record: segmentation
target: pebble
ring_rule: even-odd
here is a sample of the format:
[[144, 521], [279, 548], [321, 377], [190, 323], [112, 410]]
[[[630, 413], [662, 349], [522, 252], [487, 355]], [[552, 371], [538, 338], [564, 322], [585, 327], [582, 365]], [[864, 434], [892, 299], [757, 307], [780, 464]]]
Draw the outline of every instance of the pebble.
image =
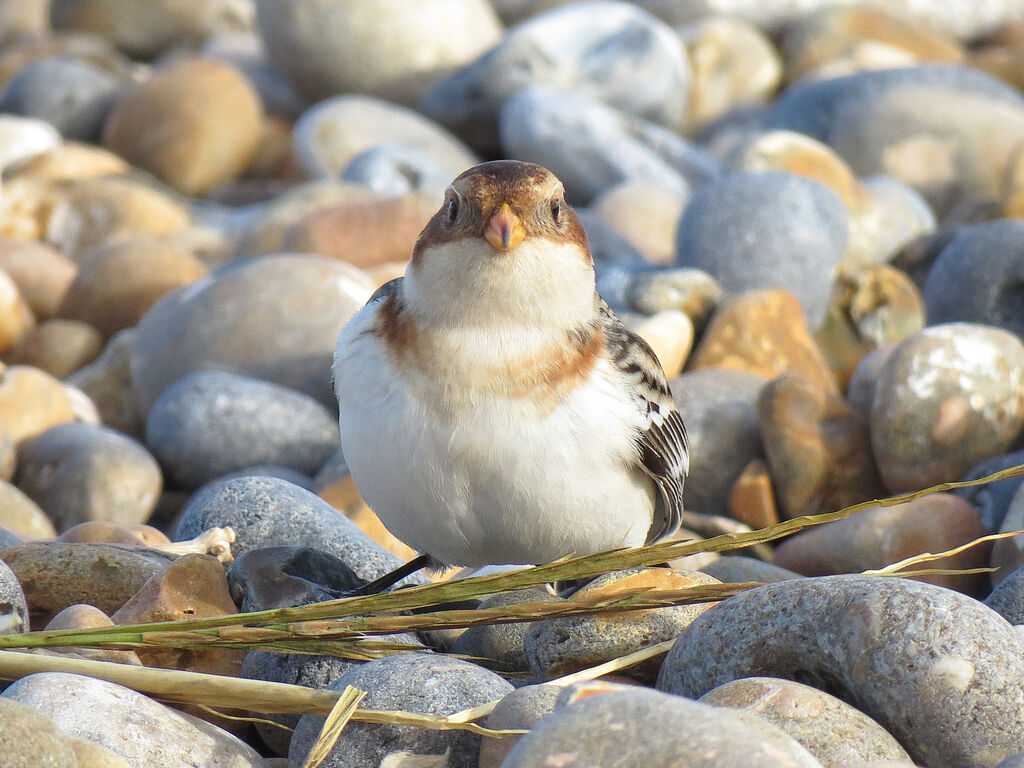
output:
[[5, 527], [0, 526], [0, 551], [20, 543], [22, 540], [19, 535], [11, 531]]
[[417, 192], [440, 203], [453, 174], [441, 163], [428, 153], [418, 148], [397, 144], [379, 144], [355, 155], [345, 167], [340, 177], [343, 181], [367, 187], [376, 195], [387, 197], [404, 195]]
[[308, 475], [313, 475], [340, 446], [337, 420], [333, 413], [308, 395], [260, 379], [219, 371], [198, 371], [184, 376], [165, 389], [150, 410], [146, 424], [146, 442], [173, 482], [182, 488], [192, 490], [227, 473], [262, 464], [271, 464], [289, 468]]
[[[430, 714], [447, 715], [499, 699], [512, 690], [512, 686], [497, 674], [468, 662], [433, 654], [403, 653], [369, 661], [344, 673], [330, 686], [330, 690], [342, 690], [349, 685], [368, 692], [360, 706], [370, 709], [399, 710]], [[350, 722], [321, 765], [325, 768], [355, 768], [413, 759], [417, 755], [444, 755], [450, 765], [474, 765], [479, 752], [481, 737], [464, 730], [427, 730], [409, 726], [385, 725]], [[298, 765], [306, 758], [323, 725], [324, 718], [306, 715], [301, 718], [293, 736], [289, 753], [290, 763]]]
[[292, 136], [295, 159], [306, 173], [313, 179], [338, 178], [356, 156], [375, 147], [398, 145], [423, 152], [448, 171], [452, 177], [479, 162], [475, 154], [459, 139], [440, 126], [413, 110], [370, 97], [352, 94], [330, 98], [305, 111], [295, 125]]
[[977, 764], [991, 765], [1024, 749], [1019, 702], [1024, 698], [1024, 662], [1019, 654], [1019, 636], [999, 615], [968, 597], [933, 585], [908, 580], [855, 575], [845, 575], [782, 582], [761, 587], [726, 600], [704, 613], [681, 634], [664, 662], [658, 684], [659, 689], [686, 696], [698, 696], [728, 681], [752, 675], [799, 678], [848, 700], [887, 729], [917, 762], [938, 768]]
[[[13, 436], [10, 431], [4, 423], [0, 420], [0, 480], [9, 481], [13, 478], [16, 467], [17, 457], [17, 447]], [[4, 372], [0, 370], [0, 377]]]
[[758, 405], [763, 445], [776, 497], [783, 517], [788, 519], [838, 510], [856, 503], [885, 495], [873, 458], [867, 422], [838, 395], [822, 388], [798, 375], [783, 374], [766, 385], [760, 392]]
[[[674, 638], [699, 615], [710, 607], [709, 602], [643, 611], [634, 611], [555, 618], [535, 622], [525, 634], [523, 646], [535, 679], [546, 680], [576, 672]], [[632, 568], [599, 576], [576, 592], [568, 600], [590, 598], [600, 595], [612, 596], [633, 589], [679, 589], [717, 583], [713, 577], [695, 571], [681, 572], [663, 568]], [[639, 680], [654, 681], [661, 658], [628, 669], [624, 673]]]
[[635, 272], [631, 275], [625, 291], [625, 299], [630, 309], [643, 314], [652, 315], [664, 310], [676, 309], [686, 314], [690, 319], [696, 335], [701, 335], [721, 299], [722, 291], [715, 280], [704, 271], [693, 269], [667, 268]]
[[771, 380], [784, 373], [793, 373], [804, 377], [823, 391], [837, 393], [837, 385], [821, 351], [810, 334], [796, 296], [784, 289], [764, 289], [745, 292], [728, 299], [720, 305], [692, 356], [691, 370], [721, 367], [755, 374]]
[[980, 461], [1007, 451], [1024, 424], [1024, 402], [1019, 395], [1024, 389], [1024, 345], [1016, 335], [993, 327], [962, 322], [931, 326], [901, 342], [891, 353], [877, 377], [869, 422], [875, 459], [886, 487], [893, 492], [918, 489], [959, 477]]
[[0, 482], [0, 526], [24, 539], [53, 539], [57, 533], [52, 521], [38, 504], [16, 486], [6, 482]]
[[45, 34], [49, 26], [49, 3], [44, 0], [9, 0], [0, 10], [0, 44], [6, 45], [24, 38], [31, 38]]
[[0, 624], [2, 633], [23, 633], [29, 631], [29, 610], [25, 594], [14, 571], [4, 562], [0, 560]]
[[229, 64], [201, 59], [184, 59], [162, 68], [117, 103], [105, 125], [103, 144], [133, 164], [150, 172], [179, 192], [190, 195], [203, 195], [218, 184], [235, 179], [244, 171], [255, 151], [260, 134], [262, 111], [258, 95], [243, 74]]
[[135, 328], [119, 332], [110, 339], [97, 359], [69, 376], [67, 382], [87, 394], [100, 413], [102, 424], [140, 440], [143, 435], [143, 423], [133, 390], [130, 368], [130, 359], [134, 345]]
[[748, 525], [753, 529], [759, 529], [778, 523], [780, 519], [771, 476], [765, 461], [761, 459], [754, 459], [747, 464], [733, 485], [728, 500], [729, 516]]
[[61, 140], [58, 131], [46, 121], [34, 118], [8, 114], [0, 114], [0, 170], [25, 159], [50, 151], [58, 146]]
[[751, 289], [784, 288], [798, 296], [811, 329], [817, 328], [823, 320], [832, 279], [846, 247], [848, 218], [840, 198], [828, 187], [800, 176], [778, 172], [730, 174], [699, 187], [685, 209], [678, 229], [676, 265], [702, 269], [716, 279], [729, 296]]
[[123, 329], [135, 326], [154, 303], [171, 290], [193, 283], [206, 274], [206, 265], [167, 239], [139, 236], [103, 245], [93, 250], [82, 260], [78, 273], [69, 288], [60, 311], [62, 317], [81, 320], [91, 324], [108, 337]]
[[[936, 493], [913, 501], [891, 506], [865, 509], [841, 520], [814, 527], [790, 537], [776, 547], [774, 564], [808, 576], [858, 572], [882, 567], [922, 553], [939, 553], [968, 543], [987, 534], [976, 512], [965, 500], [948, 493]], [[958, 570], [985, 568], [988, 564], [992, 545], [981, 545], [952, 556], [936, 560], [919, 567]], [[961, 575], [925, 575], [913, 578], [976, 596], [983, 594], [988, 580], [986, 573]]]
[[876, 722], [852, 706], [816, 688], [796, 682], [768, 677], [750, 677], [723, 684], [702, 695], [698, 702], [756, 714], [781, 729], [811, 752], [823, 765], [830, 768], [876, 760], [911, 761], [906, 751]]
[[886, 361], [895, 348], [895, 344], [887, 344], [873, 350], [862, 357], [853, 371], [848, 383], [846, 399], [850, 406], [870, 423], [871, 408], [874, 400], [876, 380]]
[[[767, 120], [769, 126], [803, 132], [832, 146], [860, 176], [890, 174], [918, 190], [941, 218], [957, 206], [1000, 198], [1003, 172], [1024, 135], [1024, 97], [1011, 86], [977, 70], [952, 66], [924, 65], [853, 74], [849, 76], [796, 84], [776, 101]], [[959, 105], [954, 111], [940, 107], [952, 103]]]
[[659, 361], [666, 376], [671, 377], [680, 374], [692, 347], [694, 336], [693, 323], [686, 314], [678, 310], [667, 309], [634, 323], [626, 323], [627, 328], [637, 334], [650, 345]]
[[382, 7], [374, 0], [355, 0], [340, 7], [329, 0], [256, 0], [257, 22], [271, 63], [286, 74], [297, 90], [311, 103], [342, 93], [363, 93], [415, 107], [426, 88], [446, 74], [473, 61], [501, 39], [502, 29], [500, 22], [487, 0], [462, 0], [456, 9], [449, 0], [401, 0]]
[[[560, 692], [560, 688], [550, 685], [526, 685], [506, 694], [482, 723], [486, 727], [494, 729], [519, 729], [528, 730], [553, 710]], [[510, 751], [523, 736], [510, 735], [499, 738], [484, 738], [481, 742], [479, 768], [498, 768]]]
[[[976, 486], [956, 489], [952, 492], [966, 499], [977, 511], [983, 524], [990, 533], [999, 531], [1009, 508], [1011, 500], [1024, 481], [1024, 476], [1017, 476]], [[979, 479], [999, 471], [1024, 464], [1024, 449], [981, 461], [963, 476], [963, 480]]]
[[1024, 624], [1024, 567], [1018, 567], [1004, 577], [984, 600], [984, 604], [1015, 626]]
[[312, 253], [346, 262], [364, 270], [392, 262], [404, 263], [411, 255], [418, 236], [440, 205], [441, 197], [434, 199], [419, 193], [352, 202], [311, 212], [294, 224], [284, 233], [281, 246], [283, 250], [299, 253]]
[[754, 558], [740, 555], [721, 556], [710, 564], [703, 566], [700, 570], [724, 583], [738, 583], [750, 581], [768, 583], [803, 578], [799, 574], [777, 565]]
[[150, 577], [164, 568], [175, 557], [155, 550], [142, 550], [107, 544], [48, 542], [26, 542], [4, 550], [3, 558], [25, 589], [27, 601], [31, 612], [33, 628], [43, 627], [58, 612], [73, 604], [88, 603], [111, 615], [143, 586]]
[[[998, 585], [1024, 563], [1024, 535], [1019, 535], [995, 541], [992, 547], [992, 555], [990, 565], [996, 569], [991, 575], [991, 580], [994, 587]], [[1011, 499], [1000, 529], [1001, 534], [1024, 530], [1024, 496], [1019, 487]]]
[[691, 186], [717, 174], [717, 164], [703, 151], [665, 127], [622, 112], [585, 93], [566, 90], [553, 85], [536, 85], [521, 90], [506, 101], [500, 112], [499, 127], [502, 148], [508, 156], [541, 164], [556, 174], [563, 183], [571, 202], [584, 204], [612, 187], [625, 182], [644, 181], [677, 196], [688, 196]]
[[[524, 638], [533, 630], [530, 622], [516, 622], [469, 627], [456, 638], [450, 647], [452, 653], [486, 659], [497, 663], [493, 668], [505, 672], [530, 672], [531, 665], [524, 650]], [[541, 586], [490, 595], [480, 603], [479, 610], [503, 608], [524, 603], [548, 602], [554, 599], [548, 591]]]
[[182, 765], [201, 765], [207, 768], [264, 768], [264, 762], [257, 752], [236, 737], [208, 723], [159, 703], [143, 694], [116, 684], [79, 675], [55, 672], [33, 674], [16, 682], [0, 694], [0, 698], [28, 705], [54, 722], [65, 735], [97, 743], [120, 755], [132, 765], [144, 765], [148, 768], [177, 768]]
[[731, 487], [749, 462], [763, 456], [757, 406], [758, 394], [766, 382], [766, 378], [747, 372], [722, 368], [709, 368], [701, 371], [688, 371], [669, 381], [674, 400], [686, 425], [690, 458], [690, 469], [684, 489], [684, 505], [686, 509], [709, 514], [726, 515]]
[[0, 110], [6, 112], [44, 120], [57, 129], [66, 140], [95, 141], [99, 138], [102, 127], [122, 88], [123, 81], [113, 73], [89, 62], [69, 57], [58, 56], [38, 59], [27, 64], [8, 79], [0, 95]]
[[923, 293], [930, 323], [965, 322], [980, 323], [1004, 328], [1020, 337], [1024, 334], [1024, 308], [1017, 294], [1024, 269], [1024, 220], [1001, 219], [995, 221], [964, 228], [939, 254], [928, 274]]
[[36, 327], [36, 320], [31, 311], [30, 307], [20, 293], [15, 283], [4, 271], [0, 270], [0, 354], [8, 353], [22, 343]]
[[938, 225], [935, 214], [927, 202], [917, 190], [892, 176], [878, 175], [861, 179], [860, 183], [868, 198], [866, 208], [851, 217], [851, 232], [843, 263], [854, 268], [890, 262], [914, 241], [935, 231]]
[[268, 546], [249, 550], [236, 557], [227, 570], [227, 578], [232, 598], [242, 612], [261, 611], [303, 605], [335, 599], [344, 592], [362, 586], [363, 582], [343, 560], [328, 552], [309, 546], [289, 545], [285, 546]]
[[36, 766], [42, 768], [79, 768], [79, 764], [70, 739], [59, 731], [52, 720], [32, 707], [0, 695], [0, 741], [3, 745], [4, 761], [13, 768]]
[[131, 167], [127, 162], [115, 154], [98, 146], [91, 144], [66, 140], [50, 151], [27, 158], [6, 170], [9, 179], [32, 179], [45, 182], [61, 182], [112, 175], [122, 176], [130, 174]]
[[77, 265], [53, 247], [41, 242], [26, 242], [0, 236], [0, 267], [11, 279], [37, 319], [43, 321], [52, 317], [56, 314], [78, 270]]
[[87, 520], [103, 520], [130, 525], [144, 522], [153, 510], [162, 489], [162, 476], [156, 460], [136, 441], [110, 428], [80, 423], [57, 425], [20, 444], [17, 485], [44, 509], [60, 531]]
[[783, 79], [782, 61], [771, 41], [751, 23], [728, 15], [712, 15], [675, 28], [683, 42], [693, 71], [689, 97], [687, 126], [691, 130], [707, 124], [733, 110], [769, 101]]
[[[231, 550], [237, 558], [248, 551], [272, 546], [301, 545], [324, 551], [341, 559], [364, 580], [372, 580], [398, 567], [403, 562], [380, 547], [335, 509], [308, 491], [276, 478], [249, 476], [208, 485], [192, 498], [182, 513], [174, 538], [180, 540], [191, 538], [212, 527], [231, 527], [237, 535]], [[398, 583], [403, 584], [425, 583], [425, 577], [417, 575]]]
[[54, 426], [72, 421], [74, 416], [71, 400], [59, 381], [40, 369], [29, 366], [14, 365], [3, 370], [0, 379], [0, 420], [13, 440], [18, 444], [41, 433]]
[[132, 384], [142, 413], [146, 415], [163, 390], [185, 374], [198, 370], [220, 369], [269, 381], [311, 395], [332, 409], [337, 406], [328, 375], [338, 332], [376, 288], [361, 270], [338, 261], [310, 255], [276, 255], [231, 264], [182, 290], [165, 296], [140, 320], [131, 359]]
[[756, 717], [742, 718], [739, 714], [648, 689], [593, 683], [584, 688], [580, 699], [559, 708], [543, 719], [519, 741], [502, 764], [502, 768], [547, 768], [553, 765], [569, 767], [627, 765], [681, 765], [703, 768], [740, 765], [752, 768], [820, 768], [821, 764], [799, 744], [781, 731]]
[[103, 350], [103, 336], [96, 328], [85, 322], [75, 320], [51, 319], [34, 328], [6, 357], [8, 362], [36, 367], [57, 378], [64, 379], [96, 359]]
[[[102, 611], [94, 606], [82, 603], [68, 606], [56, 614], [45, 626], [44, 630], [84, 629], [113, 626], [114, 622]], [[70, 646], [49, 648], [48, 653], [57, 653], [77, 656], [85, 659], [129, 664], [135, 666], [143, 666], [136, 651], [128, 650], [98, 649]]]
[[677, 193], [640, 179], [624, 181], [603, 191], [591, 202], [591, 209], [629, 240], [644, 256], [651, 263], [663, 265], [671, 264], [674, 258], [675, 230], [688, 197], [684, 194]]

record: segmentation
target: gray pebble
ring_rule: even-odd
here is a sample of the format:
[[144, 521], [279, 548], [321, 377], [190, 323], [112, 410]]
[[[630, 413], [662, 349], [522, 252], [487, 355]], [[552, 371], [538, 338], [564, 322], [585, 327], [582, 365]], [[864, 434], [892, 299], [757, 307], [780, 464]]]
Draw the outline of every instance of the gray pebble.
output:
[[30, 628], [28, 608], [24, 592], [15, 574], [5, 562], [0, 561], [0, 634], [28, 632]]
[[[523, 686], [505, 695], [482, 724], [491, 729], [516, 729], [528, 730], [554, 709], [560, 691], [558, 687], [542, 684]], [[522, 736], [505, 736], [501, 738], [484, 738], [481, 744], [479, 768], [497, 768]]]
[[415, 192], [419, 192], [436, 197], [440, 201], [453, 176], [453, 171], [422, 150], [399, 144], [382, 144], [366, 150], [354, 156], [340, 175], [343, 181], [365, 186], [379, 196], [396, 196]]
[[337, 421], [332, 412], [308, 395], [263, 380], [220, 371], [200, 371], [186, 375], [166, 388], [151, 408], [146, 425], [146, 442], [174, 482], [185, 489], [194, 489], [208, 481], [252, 465], [271, 464], [287, 467], [307, 475], [313, 475], [340, 446]]
[[716, 279], [727, 294], [734, 295], [751, 289], [786, 288], [799, 298], [811, 329], [816, 329], [824, 318], [834, 275], [846, 248], [848, 216], [839, 196], [828, 187], [806, 178], [786, 173], [769, 172], [731, 174], [698, 187], [684, 212], [677, 233], [677, 266], [700, 268]]
[[[403, 564], [401, 560], [378, 545], [337, 510], [312, 493], [280, 479], [250, 476], [211, 484], [195, 494], [184, 509], [175, 534], [175, 540], [189, 539], [212, 527], [232, 527], [237, 535], [232, 550], [236, 557], [251, 550], [277, 546], [302, 545], [328, 552], [344, 561], [361, 579], [372, 580]], [[417, 574], [404, 580], [400, 584], [425, 584], [426, 578]]]
[[6, 698], [0, 699], [0, 757], [7, 768], [79, 768], [80, 764], [77, 759], [70, 739], [59, 731], [53, 721], [29, 706]]
[[[368, 692], [360, 706], [370, 709], [407, 711], [428, 714], [447, 715], [501, 698], [512, 690], [512, 686], [496, 674], [474, 664], [433, 654], [403, 653], [367, 662], [344, 673], [329, 688], [342, 691], [348, 684]], [[325, 768], [362, 768], [399, 760], [403, 753], [415, 755], [447, 755], [447, 766], [469, 766], [476, 765], [481, 737], [464, 730], [427, 730], [409, 726], [383, 725], [352, 722], [347, 725], [334, 747], [321, 765]], [[292, 765], [301, 765], [323, 727], [324, 718], [306, 715], [301, 718], [292, 740], [289, 756]]]
[[1017, 568], [997, 585], [984, 601], [987, 606], [1002, 616], [1010, 623], [1014, 625], [1024, 625], [1024, 566]]
[[974, 600], [944, 588], [909, 580], [855, 575], [844, 575], [789, 581], [767, 585], [724, 600], [701, 615], [681, 634], [663, 664], [657, 688], [686, 696], [698, 696], [728, 681], [757, 674], [800, 680], [852, 703], [887, 729], [918, 762], [936, 768], [992, 763], [1024, 749], [1024, 662], [1017, 633], [999, 615]]
[[732, 583], [752, 581], [768, 583], [804, 578], [802, 575], [765, 561], [740, 555], [721, 556], [713, 562], [700, 568], [700, 571], [714, 577], [724, 583]]
[[0, 551], [14, 545], [21, 543], [22, 539], [14, 532], [4, 527], [0, 527]]
[[[968, 500], [978, 512], [982, 522], [991, 533], [999, 531], [1010, 506], [1010, 502], [1024, 481], [1024, 476], [1018, 476], [971, 487], [954, 489], [954, 493]], [[967, 480], [979, 479], [1008, 468], [1024, 464], [1024, 449], [982, 461], [965, 474], [962, 479]]]
[[361, 586], [363, 582], [342, 560], [324, 551], [305, 546], [291, 545], [251, 549], [236, 557], [229, 566], [226, 574], [232, 599], [243, 613], [303, 605], [335, 599], [345, 592]]
[[[524, 653], [524, 638], [530, 628], [530, 622], [519, 622], [477, 626], [467, 628], [452, 644], [450, 652], [487, 659], [499, 662], [501, 671], [510, 672], [529, 672], [530, 666]], [[546, 602], [554, 599], [546, 590], [539, 587], [492, 595], [479, 604], [479, 609], [500, 608], [531, 602]]]

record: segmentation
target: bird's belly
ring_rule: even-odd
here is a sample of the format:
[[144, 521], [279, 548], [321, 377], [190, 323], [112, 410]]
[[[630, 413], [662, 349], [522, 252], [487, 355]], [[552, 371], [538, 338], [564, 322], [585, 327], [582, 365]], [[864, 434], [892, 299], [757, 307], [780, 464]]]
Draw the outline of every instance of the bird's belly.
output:
[[378, 366], [357, 366], [364, 373], [379, 371], [381, 376], [364, 375], [351, 382], [343, 370], [339, 374], [341, 436], [346, 459], [359, 491], [391, 532], [411, 546], [448, 564], [539, 563], [569, 555], [642, 544], [650, 527], [656, 492], [650, 479], [636, 466], [625, 404], [600, 388], [579, 388], [551, 412], [541, 415], [527, 401], [485, 397], [453, 416], [440, 413], [397, 374]]

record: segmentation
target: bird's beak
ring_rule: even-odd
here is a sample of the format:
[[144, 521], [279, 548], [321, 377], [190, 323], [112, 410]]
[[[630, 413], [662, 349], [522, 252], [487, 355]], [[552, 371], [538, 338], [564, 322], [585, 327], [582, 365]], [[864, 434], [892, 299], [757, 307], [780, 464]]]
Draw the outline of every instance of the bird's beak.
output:
[[487, 240], [496, 250], [507, 251], [519, 245], [525, 237], [525, 231], [519, 218], [511, 209], [507, 203], [503, 203], [499, 209], [489, 220], [484, 235]]

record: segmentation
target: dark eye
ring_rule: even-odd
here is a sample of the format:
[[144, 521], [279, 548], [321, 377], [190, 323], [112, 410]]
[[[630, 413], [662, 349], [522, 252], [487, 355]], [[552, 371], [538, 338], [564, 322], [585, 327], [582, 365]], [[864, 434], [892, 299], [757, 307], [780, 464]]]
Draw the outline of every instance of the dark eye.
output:
[[453, 198], [448, 203], [446, 210], [447, 222], [450, 224], [454, 223], [458, 215], [459, 209], [459, 203], [457, 198]]
[[554, 222], [559, 224], [560, 220], [561, 205], [559, 200], [556, 199], [551, 202], [551, 211]]

